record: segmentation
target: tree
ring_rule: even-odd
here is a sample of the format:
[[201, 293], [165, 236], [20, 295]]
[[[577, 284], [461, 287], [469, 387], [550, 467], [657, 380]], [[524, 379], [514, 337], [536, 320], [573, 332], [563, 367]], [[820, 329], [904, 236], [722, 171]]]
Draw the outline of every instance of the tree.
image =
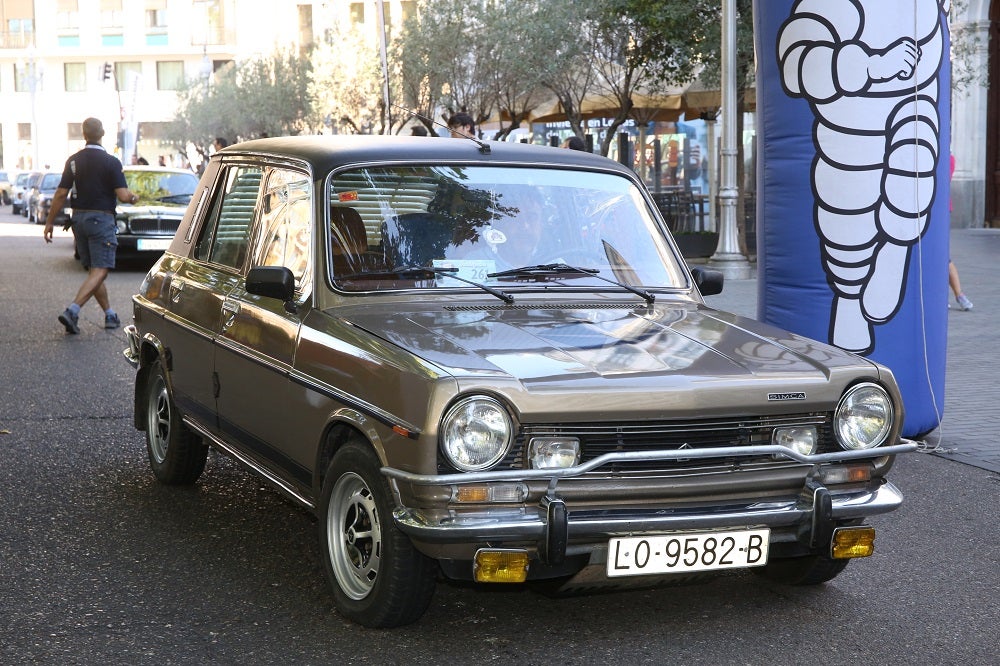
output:
[[223, 68], [209, 79], [188, 81], [179, 93], [178, 111], [169, 133], [169, 138], [192, 145], [203, 158], [207, 158], [212, 141], [218, 135], [238, 141], [259, 137], [302, 133], [310, 129], [311, 97], [309, 86], [311, 68], [309, 58], [291, 49], [284, 49]]
[[336, 133], [368, 134], [383, 124], [384, 110], [381, 63], [378, 51], [354, 25], [345, 29], [335, 29], [329, 32], [326, 37], [312, 52], [312, 76], [308, 86], [313, 105], [310, 121], [313, 126], [326, 125]]
[[496, 48], [484, 17], [494, 4], [492, 0], [429, 0], [420, 5], [417, 14], [407, 21], [398, 40], [393, 46], [393, 60], [397, 63], [393, 88], [402, 102], [427, 114], [423, 117], [433, 120], [436, 108], [444, 108], [442, 121], [459, 111], [467, 111], [479, 124], [490, 118], [495, 107], [495, 99], [485, 69], [489, 50]]
[[605, 4], [605, 0], [555, 0], [544, 5], [544, 25], [553, 34], [562, 36], [548, 55], [542, 78], [542, 85], [554, 95], [566, 117], [568, 123], [575, 135], [582, 139], [586, 134], [582, 109], [584, 100], [595, 88], [597, 75], [594, 63], [598, 61], [599, 42], [597, 26]]
[[480, 60], [496, 101], [501, 128], [496, 138], [502, 139], [528, 119], [538, 106], [551, 96], [551, 92], [543, 86], [548, 68], [560, 59], [559, 52], [568, 39], [564, 31], [565, 25], [553, 24], [551, 15], [546, 11], [549, 6], [561, 6], [561, 2], [550, 0], [550, 2], [496, 3], [484, 16], [484, 28], [481, 34], [489, 36], [486, 40], [488, 46], [480, 51]]

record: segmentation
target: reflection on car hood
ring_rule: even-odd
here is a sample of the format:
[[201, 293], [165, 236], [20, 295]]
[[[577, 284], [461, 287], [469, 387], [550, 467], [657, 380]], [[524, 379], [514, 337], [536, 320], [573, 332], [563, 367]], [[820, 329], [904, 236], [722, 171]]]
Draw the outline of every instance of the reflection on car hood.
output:
[[183, 217], [187, 207], [186, 205], [178, 205], [166, 203], [158, 203], [150, 205], [140, 205], [118, 206], [117, 211], [117, 215], [121, 216], [136, 217]]
[[873, 364], [851, 353], [747, 319], [691, 303], [658, 303], [653, 307], [616, 306], [542, 305], [523, 307], [440, 308], [398, 312], [393, 314], [357, 312], [345, 317], [352, 323], [458, 376], [470, 373], [506, 374], [528, 387], [569, 380], [613, 381], [616, 387], [648, 386], [651, 377], [661, 384], [666, 377], [704, 378], [706, 382], [741, 378], [793, 378], [797, 381], [826, 382], [837, 367], [873, 368]]

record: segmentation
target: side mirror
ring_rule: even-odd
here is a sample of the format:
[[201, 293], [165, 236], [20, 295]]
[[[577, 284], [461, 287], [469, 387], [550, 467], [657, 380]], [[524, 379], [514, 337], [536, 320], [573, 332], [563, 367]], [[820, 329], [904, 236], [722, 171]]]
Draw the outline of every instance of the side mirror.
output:
[[252, 294], [279, 299], [284, 302], [292, 301], [294, 296], [295, 282], [291, 270], [284, 266], [258, 266], [250, 269], [246, 281], [246, 290]]
[[711, 270], [700, 267], [695, 267], [690, 269], [696, 285], [703, 296], [707, 296], [719, 294], [723, 291], [724, 279], [724, 274], [719, 271]]

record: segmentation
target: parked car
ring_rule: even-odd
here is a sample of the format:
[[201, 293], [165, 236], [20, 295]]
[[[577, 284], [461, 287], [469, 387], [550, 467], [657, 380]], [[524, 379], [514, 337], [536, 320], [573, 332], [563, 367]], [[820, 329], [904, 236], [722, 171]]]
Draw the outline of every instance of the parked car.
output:
[[850, 560], [871, 554], [875, 530], [866, 519], [898, 508], [903, 497], [887, 477], [896, 455], [916, 448], [900, 436], [903, 406], [892, 372], [873, 361], [706, 305], [703, 296], [722, 290], [722, 274], [684, 263], [650, 194], [631, 170], [598, 155], [525, 144], [403, 137], [340, 136], [260, 139], [224, 149], [212, 157], [170, 247], [154, 264], [134, 297], [126, 357], [136, 368], [133, 424], [144, 433], [153, 475], [166, 484], [192, 484], [204, 473], [208, 447], [231, 456], [317, 516], [323, 563], [340, 614], [366, 626], [381, 627], [413, 622], [428, 608], [438, 577], [487, 583], [542, 582], [561, 591], [656, 584], [736, 568], [749, 568], [784, 584], [818, 584], [836, 577]]
[[32, 190], [40, 180], [44, 172], [35, 171], [19, 174], [15, 182], [13, 193], [14, 199], [12, 203], [12, 214], [21, 214], [24, 218], [28, 216], [29, 199]]
[[118, 232], [118, 256], [150, 256], [163, 252], [169, 245], [182, 219], [199, 179], [192, 171], [155, 166], [128, 166], [123, 169], [128, 187], [140, 197], [136, 205], [122, 204], [118, 205], [116, 213]]
[[23, 206], [25, 188], [31, 172], [19, 172], [12, 183], [11, 203], [12, 207], [11, 213], [16, 215], [21, 213]]
[[[33, 222], [37, 224], [44, 224], [47, 220], [52, 201], [62, 176], [61, 172], [48, 172], [43, 174], [29, 192], [27, 205], [29, 222]], [[57, 216], [55, 222], [55, 226], [62, 226], [68, 218], [64, 208]]]
[[0, 202], [3, 205], [9, 205], [12, 201], [12, 176], [6, 171], [0, 170]]

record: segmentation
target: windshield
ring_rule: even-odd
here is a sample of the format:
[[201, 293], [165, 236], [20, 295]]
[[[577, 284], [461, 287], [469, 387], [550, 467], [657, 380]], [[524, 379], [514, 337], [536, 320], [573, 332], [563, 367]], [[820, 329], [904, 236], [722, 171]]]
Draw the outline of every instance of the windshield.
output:
[[61, 173], [49, 173], [44, 176], [40, 185], [39, 184], [39, 189], [46, 190], [53, 190], [57, 189], [61, 178]]
[[[328, 189], [330, 217], [330, 262], [333, 284], [345, 291], [363, 291], [402, 288], [471, 288], [459, 278], [506, 289], [527, 286], [562, 284], [569, 288], [614, 289], [605, 279], [647, 288], [685, 288], [686, 284], [683, 271], [638, 188], [626, 178], [612, 174], [550, 168], [472, 167], [370, 167], [332, 175]], [[558, 263], [588, 269], [593, 273], [516, 270]], [[414, 275], [413, 267], [448, 269]]]
[[125, 177], [128, 188], [139, 196], [140, 204], [157, 202], [167, 205], [173, 205], [186, 206], [193, 194], [198, 182], [198, 178], [195, 174], [186, 172], [158, 171], [151, 169], [145, 169], [139, 170], [125, 169]]

